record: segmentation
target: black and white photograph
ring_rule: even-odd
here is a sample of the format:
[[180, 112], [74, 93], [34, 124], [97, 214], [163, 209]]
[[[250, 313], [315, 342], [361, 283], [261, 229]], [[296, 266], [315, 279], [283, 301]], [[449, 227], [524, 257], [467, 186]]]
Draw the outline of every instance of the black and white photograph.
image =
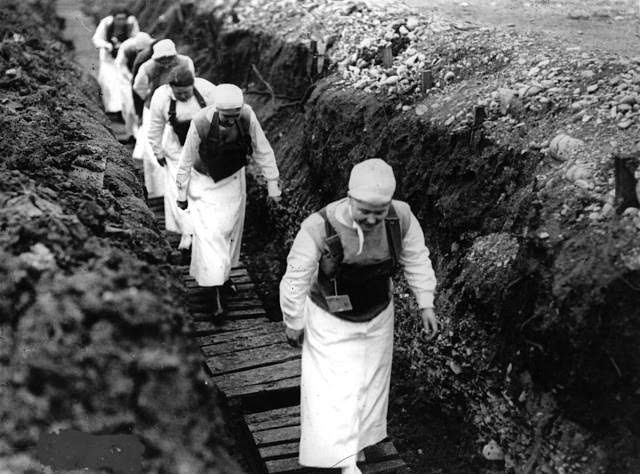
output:
[[640, 0], [0, 0], [0, 474], [640, 474]]

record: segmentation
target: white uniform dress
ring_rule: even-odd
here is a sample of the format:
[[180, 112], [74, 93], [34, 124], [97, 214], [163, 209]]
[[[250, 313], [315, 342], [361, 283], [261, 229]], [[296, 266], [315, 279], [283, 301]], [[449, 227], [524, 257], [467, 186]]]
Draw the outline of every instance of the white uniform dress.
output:
[[137, 38], [133, 37], [128, 39], [121, 44], [115, 59], [115, 67], [120, 73], [126, 84], [121, 90], [121, 98], [122, 114], [125, 125], [125, 131], [127, 135], [137, 137], [138, 127], [139, 127], [138, 118], [135, 110], [132, 89], [132, 71], [129, 70], [126, 56], [129, 51], [139, 52], [144, 45]]
[[[176, 181], [179, 199], [185, 201], [188, 197], [194, 229], [190, 273], [200, 286], [220, 286], [228, 279], [231, 267], [238, 264], [244, 223], [246, 196], [245, 167], [225, 179], [215, 182], [210, 177], [195, 170], [193, 166], [199, 153], [199, 145], [204, 138], [199, 135], [194, 118], [188, 133], [181, 157]], [[244, 105], [250, 112], [250, 134], [253, 150], [252, 157], [261, 169], [263, 175], [266, 179], [269, 196], [280, 196], [278, 182], [279, 174], [273, 151], [253, 111], [248, 105]], [[199, 115], [210, 123], [215, 112], [215, 106], [204, 109]]]
[[[141, 65], [134, 80], [133, 88], [140, 97], [145, 100], [145, 104], [142, 115], [142, 122], [137, 134], [136, 144], [132, 154], [133, 158], [143, 160], [143, 166], [145, 185], [149, 197], [160, 197], [164, 195], [165, 181], [165, 173], [162, 167], [158, 164], [148, 139], [148, 132], [150, 121], [150, 96], [153, 92], [149, 80], [149, 70], [152, 70], [153, 59], [150, 59]], [[185, 55], [186, 60], [192, 72], [194, 71], [193, 61]], [[162, 140], [166, 140], [167, 137], [166, 132]]]
[[[166, 165], [163, 169], [165, 177], [164, 190], [164, 207], [166, 226], [168, 231], [184, 234], [192, 234], [192, 228], [188, 215], [190, 210], [184, 211], [178, 208], [176, 204], [178, 195], [176, 185], [177, 170], [180, 157], [183, 148], [176, 133], [169, 122], [169, 109], [171, 100], [176, 100], [169, 84], [158, 87], [154, 93], [150, 105], [150, 118], [148, 134], [148, 138], [155, 156], [160, 156], [164, 150], [166, 159]], [[201, 108], [194, 94], [187, 102], [176, 101], [176, 120], [181, 121], [190, 120]], [[210, 82], [201, 78], [195, 78], [194, 87], [202, 96], [206, 105], [212, 105], [214, 101], [215, 86]], [[166, 138], [163, 144], [163, 138], [166, 133]]]
[[[108, 113], [115, 113], [122, 111], [122, 89], [131, 87], [130, 86], [116, 66], [110, 51], [112, 46], [107, 36], [108, 29], [114, 20], [112, 14], [100, 20], [92, 39], [94, 46], [99, 49], [99, 63], [98, 82], [101, 88], [104, 110]], [[139, 26], [135, 17], [129, 15], [127, 22], [130, 26], [130, 37], [135, 36], [139, 31]]]
[[[300, 463], [305, 466], [322, 467], [346, 467], [354, 464], [359, 451], [384, 439], [387, 435], [387, 409], [392, 358], [394, 310], [392, 301], [379, 315], [367, 322], [351, 322], [331, 314], [317, 306], [309, 297], [311, 286], [317, 278], [319, 263], [326, 233], [324, 220], [317, 214], [313, 214], [303, 222], [289, 253], [286, 273], [280, 284], [280, 301], [285, 324], [292, 329], [305, 329], [302, 354]], [[394, 207], [401, 221], [406, 222], [399, 261], [420, 308], [433, 307], [433, 294], [436, 282], [420, 225], [406, 203], [394, 201]], [[339, 226], [338, 233], [350, 237], [346, 240], [342, 237], [345, 263], [353, 261], [359, 249], [358, 236], [348, 212], [348, 201], [344, 199], [328, 205], [327, 212], [334, 216]], [[376, 250], [367, 245], [367, 238], [365, 233], [361, 258]]]

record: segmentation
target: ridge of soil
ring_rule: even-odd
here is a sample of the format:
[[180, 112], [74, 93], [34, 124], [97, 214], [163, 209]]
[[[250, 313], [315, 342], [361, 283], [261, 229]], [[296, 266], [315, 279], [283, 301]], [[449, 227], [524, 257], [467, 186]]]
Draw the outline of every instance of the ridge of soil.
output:
[[[126, 472], [165, 473], [225, 473], [242, 472], [226, 451], [231, 444], [223, 424], [219, 396], [202, 374], [201, 356], [184, 336], [186, 308], [179, 276], [173, 275], [170, 263], [178, 263], [180, 256], [169, 247], [145, 202], [126, 149], [119, 144], [108, 129], [106, 116], [100, 110], [97, 84], [79, 72], [59, 36], [61, 25], [56, 21], [54, 1], [23, 2], [4, 0], [0, 12], [0, 209], [0, 421], [0, 471], [14, 474], [40, 472], [47, 469], [38, 460], [38, 443], [46, 433], [69, 430], [96, 435], [128, 434], [136, 436], [145, 448], [142, 465]], [[75, 449], [70, 456], [82, 456], [83, 449]], [[81, 472], [105, 472], [101, 468]]]
[[[284, 257], [301, 220], [331, 200], [342, 197], [352, 164], [375, 155], [386, 159], [397, 171], [398, 197], [409, 202], [422, 224], [439, 280], [436, 308], [446, 327], [434, 344], [424, 341], [406, 285], [399, 280], [396, 289], [397, 323], [390, 428], [417, 472], [471, 472], [499, 470], [508, 472], [633, 473], [640, 471], [640, 396], [640, 359], [637, 293], [640, 287], [639, 212], [617, 200], [611, 154], [637, 154], [635, 134], [640, 107], [638, 61], [612, 53], [599, 54], [547, 40], [541, 35], [456, 25], [434, 14], [428, 18], [398, 5], [382, 9], [359, 2], [310, 2], [254, 1], [227, 6], [203, 1], [189, 8], [170, 2], [131, 2], [146, 30], [173, 38], [195, 60], [197, 73], [215, 82], [233, 82], [244, 85], [274, 147], [285, 186], [284, 204], [271, 210], [263, 206], [264, 191], [251, 182], [246, 244], [258, 273], [277, 313], [277, 282], [285, 267]], [[428, 435], [430, 421], [448, 423], [461, 450], [457, 453], [449, 440]], [[328, 44], [327, 66], [317, 75], [311, 40]], [[492, 447], [505, 454], [497, 465], [483, 461], [481, 453]], [[557, 149], [560, 133], [579, 140], [577, 149]], [[431, 70], [434, 87], [421, 91], [421, 72]], [[392, 51], [392, 65], [384, 64], [385, 47]], [[484, 120], [475, 120], [478, 107], [485, 111]], [[426, 417], [424, 407], [439, 407]]]

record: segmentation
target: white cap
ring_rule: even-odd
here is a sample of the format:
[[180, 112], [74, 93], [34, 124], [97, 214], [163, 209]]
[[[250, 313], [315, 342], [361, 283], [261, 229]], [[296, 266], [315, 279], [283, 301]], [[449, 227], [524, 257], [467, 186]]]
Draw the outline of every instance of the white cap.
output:
[[244, 100], [242, 90], [237, 86], [233, 84], [220, 84], [216, 86], [214, 96], [216, 110], [234, 109], [242, 107], [244, 103]]
[[372, 158], [354, 165], [350, 174], [348, 195], [353, 198], [373, 205], [386, 204], [391, 202], [393, 195], [395, 191], [396, 183], [393, 170], [386, 162], [378, 158]]
[[177, 55], [177, 53], [174, 42], [169, 39], [165, 39], [160, 41], [153, 46], [153, 52], [152, 59], [155, 59], [165, 57], [173, 56]]
[[147, 47], [152, 41], [151, 37], [148, 33], [144, 32], [140, 32], [134, 36], [135, 46], [139, 49], [143, 49]]

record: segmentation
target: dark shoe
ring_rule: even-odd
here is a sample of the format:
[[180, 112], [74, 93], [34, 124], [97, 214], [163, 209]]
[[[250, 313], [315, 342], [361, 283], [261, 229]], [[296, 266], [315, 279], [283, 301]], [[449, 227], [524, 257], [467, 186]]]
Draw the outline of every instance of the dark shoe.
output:
[[227, 314], [226, 309], [224, 306], [223, 298], [220, 291], [222, 287], [215, 287], [213, 291], [212, 306], [213, 309], [212, 314], [212, 318], [214, 323], [219, 323], [226, 319]]
[[225, 281], [222, 287], [222, 291], [225, 296], [236, 296], [238, 295], [238, 291], [237, 287], [231, 279], [230, 278], [226, 281]]

